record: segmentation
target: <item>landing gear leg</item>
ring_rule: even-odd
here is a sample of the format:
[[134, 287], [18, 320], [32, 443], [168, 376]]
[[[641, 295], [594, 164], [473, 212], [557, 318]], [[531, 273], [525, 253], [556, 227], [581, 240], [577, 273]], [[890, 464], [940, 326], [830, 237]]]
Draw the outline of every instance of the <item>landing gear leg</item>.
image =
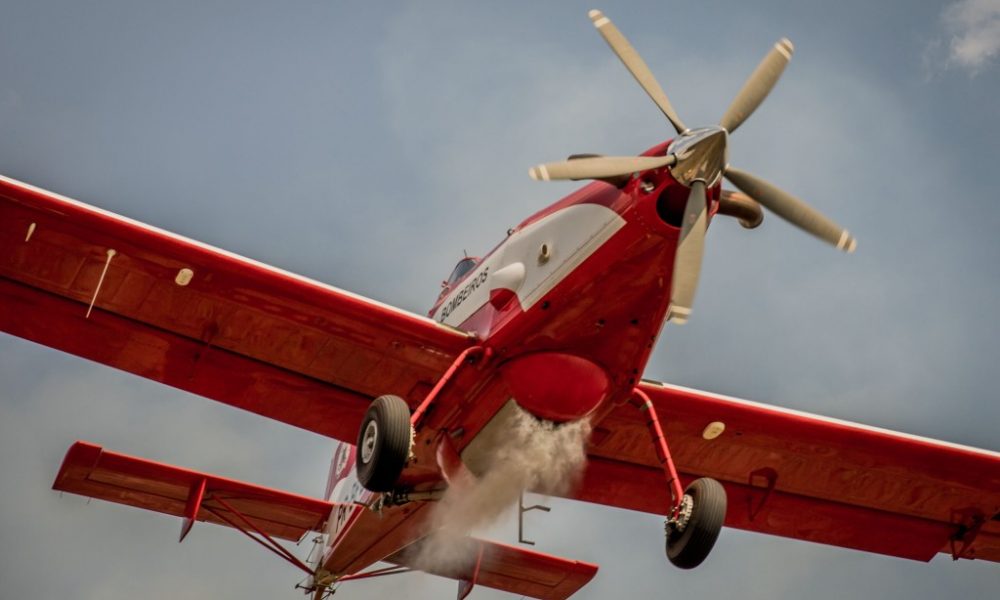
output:
[[671, 497], [671, 505], [665, 525], [666, 533], [666, 554], [671, 563], [682, 569], [691, 569], [701, 564], [712, 549], [722, 527], [726, 511], [726, 494], [721, 484], [714, 479], [702, 478], [694, 481], [686, 489], [682, 488], [664, 433], [651, 400], [641, 389], [635, 387], [631, 403], [648, 416], [647, 426], [666, 477]]

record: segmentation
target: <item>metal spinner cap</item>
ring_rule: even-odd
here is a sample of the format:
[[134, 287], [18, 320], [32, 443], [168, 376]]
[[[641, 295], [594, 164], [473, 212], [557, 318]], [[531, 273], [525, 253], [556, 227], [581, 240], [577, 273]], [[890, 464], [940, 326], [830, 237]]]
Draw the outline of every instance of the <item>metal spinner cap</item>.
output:
[[719, 183], [727, 164], [728, 152], [728, 132], [720, 127], [707, 127], [689, 131], [675, 139], [667, 149], [667, 154], [676, 156], [676, 163], [669, 168], [675, 180], [688, 187], [695, 181], [703, 181], [708, 188]]

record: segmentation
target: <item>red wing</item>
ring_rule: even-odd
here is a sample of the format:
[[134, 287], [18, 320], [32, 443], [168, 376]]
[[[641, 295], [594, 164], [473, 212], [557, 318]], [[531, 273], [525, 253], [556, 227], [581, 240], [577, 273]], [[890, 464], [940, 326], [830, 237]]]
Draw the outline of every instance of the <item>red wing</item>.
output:
[[196, 510], [195, 520], [231, 526], [226, 519], [240, 524], [240, 516], [233, 514], [223, 503], [228, 504], [268, 535], [297, 542], [308, 531], [321, 531], [333, 508], [332, 503], [112, 452], [85, 442], [77, 442], [69, 450], [53, 485], [55, 489], [181, 517], [185, 517], [192, 493], [205, 481], [200, 508]]
[[[420, 567], [425, 572], [466, 582], [472, 581], [477, 555], [481, 546], [483, 553], [476, 584], [528, 597], [549, 600], [561, 600], [567, 598], [584, 586], [593, 578], [598, 569], [596, 565], [546, 554], [500, 543], [472, 538], [463, 538], [468, 546], [469, 564], [451, 568], [428, 568], [424, 565]], [[420, 553], [420, 542], [386, 559], [387, 562], [414, 567], [413, 557]]]
[[[418, 316], [208, 246], [0, 176], [0, 330], [322, 434], [352, 442], [369, 398], [390, 392], [416, 403], [470, 341], [467, 335]], [[92, 314], [86, 316], [97, 291]]]
[[[1000, 561], [1000, 454], [674, 386], [644, 382], [641, 388], [651, 397], [663, 425], [677, 469], [685, 480], [709, 475], [725, 485], [729, 498], [726, 524], [737, 528], [914, 559], [929, 560], [940, 551], [963, 557]], [[663, 515], [669, 503], [668, 492], [641, 415], [632, 406], [619, 407], [596, 426], [587, 474], [577, 497], [584, 500]], [[726, 430], [713, 441], [702, 436], [711, 422], [723, 422]]]

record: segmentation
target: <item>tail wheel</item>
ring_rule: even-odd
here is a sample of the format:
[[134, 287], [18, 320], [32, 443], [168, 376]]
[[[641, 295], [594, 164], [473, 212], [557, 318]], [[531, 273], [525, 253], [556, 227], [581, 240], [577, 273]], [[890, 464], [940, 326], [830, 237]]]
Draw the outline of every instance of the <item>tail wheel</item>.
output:
[[392, 491], [409, 457], [412, 435], [409, 406], [399, 396], [385, 395], [375, 399], [370, 406], [362, 422], [357, 443], [357, 473], [360, 483], [368, 490], [378, 492]]
[[681, 514], [676, 520], [667, 521], [666, 555], [671, 563], [682, 569], [693, 569], [702, 563], [714, 546], [725, 518], [727, 502], [725, 490], [719, 482], [710, 478], [701, 478], [693, 482], [687, 487], [682, 501]]

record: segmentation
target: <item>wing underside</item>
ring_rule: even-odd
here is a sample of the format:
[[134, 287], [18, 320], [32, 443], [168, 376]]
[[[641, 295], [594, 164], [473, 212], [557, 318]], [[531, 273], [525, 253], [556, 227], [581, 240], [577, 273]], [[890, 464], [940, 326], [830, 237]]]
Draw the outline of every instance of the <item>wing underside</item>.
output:
[[[736, 528], [924, 561], [942, 552], [957, 557], [1000, 561], [1000, 454], [670, 385], [644, 381], [641, 388], [651, 397], [665, 430], [677, 469], [686, 481], [705, 476], [719, 480], [727, 489], [729, 503], [726, 524]], [[588, 470], [576, 497], [587, 501], [658, 514], [665, 513], [670, 499], [641, 415], [628, 405], [619, 407], [595, 426]], [[712, 422], [724, 423], [724, 433], [711, 440], [702, 435]]]
[[0, 330], [344, 441], [353, 441], [363, 413], [372, 397], [390, 392], [416, 403], [470, 341], [467, 335], [418, 316], [0, 176]]

